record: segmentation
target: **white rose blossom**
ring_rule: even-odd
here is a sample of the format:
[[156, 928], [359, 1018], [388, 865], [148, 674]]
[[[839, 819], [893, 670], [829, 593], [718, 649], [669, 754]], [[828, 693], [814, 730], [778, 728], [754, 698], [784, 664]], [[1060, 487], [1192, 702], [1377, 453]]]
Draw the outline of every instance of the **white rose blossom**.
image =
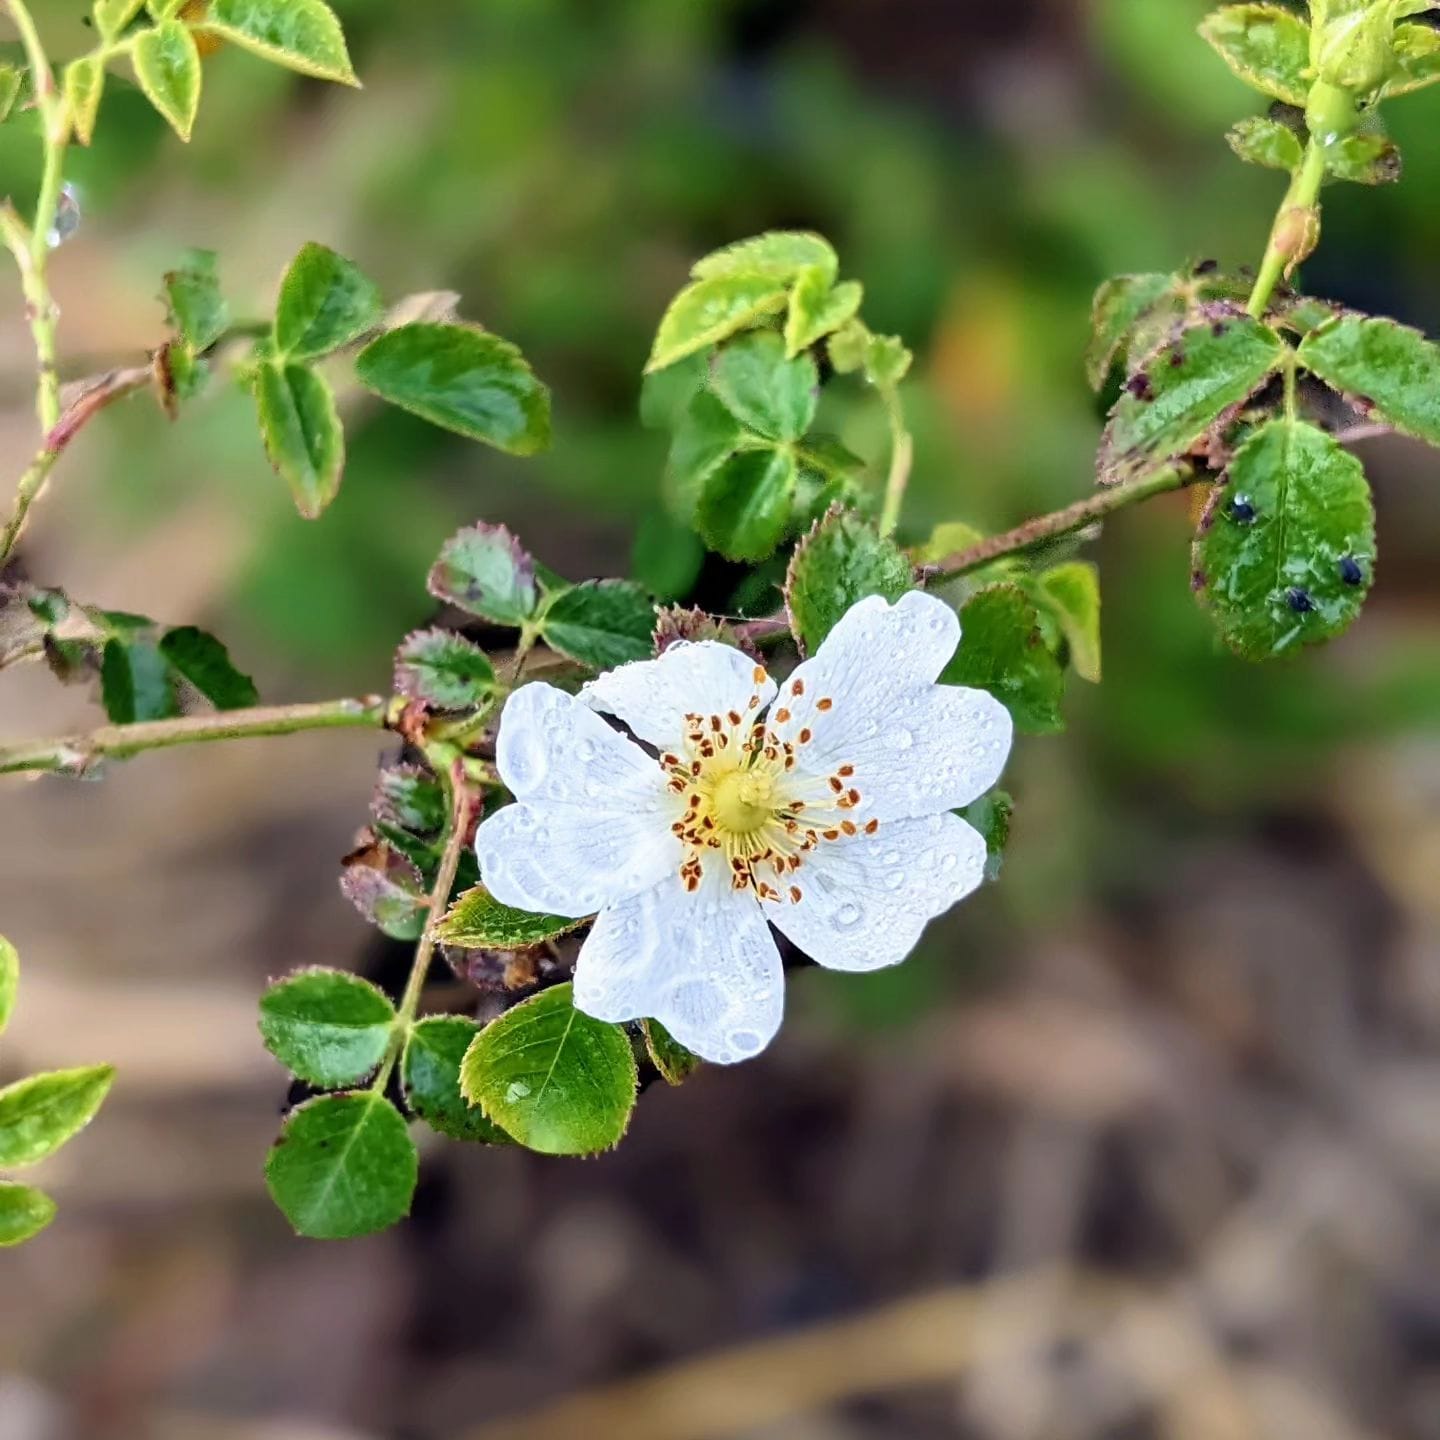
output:
[[[934, 683], [959, 642], [955, 612], [933, 596], [913, 591], [893, 605], [876, 596], [856, 603], [782, 687], [740, 650], [717, 642], [675, 643], [657, 659], [630, 663], [601, 675], [575, 697], [538, 681], [521, 687], [505, 703], [497, 743], [497, 769], [516, 800], [483, 821], [475, 841], [483, 882], [495, 898], [514, 907], [572, 917], [598, 915], [575, 964], [574, 1001], [578, 1009], [608, 1022], [655, 1018], [682, 1044], [708, 1060], [727, 1064], [754, 1056], [776, 1035], [783, 1013], [783, 971], [771, 924], [821, 966], [859, 973], [893, 965], [909, 955], [926, 924], [979, 886], [987, 859], [984, 838], [954, 813], [996, 784], [1008, 756], [1013, 728], [1007, 709], [986, 692]], [[597, 711], [621, 721], [641, 744], [612, 728]]]

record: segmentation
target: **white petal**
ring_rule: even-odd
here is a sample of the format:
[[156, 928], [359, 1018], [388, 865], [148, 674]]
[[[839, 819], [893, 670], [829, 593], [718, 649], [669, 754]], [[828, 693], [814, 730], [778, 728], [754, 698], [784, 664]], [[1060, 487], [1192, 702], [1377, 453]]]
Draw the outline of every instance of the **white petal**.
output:
[[589, 915], [614, 900], [652, 886], [665, 874], [677, 874], [684, 851], [668, 827], [680, 809], [657, 762], [570, 695], [539, 682], [512, 693], [503, 710], [497, 745], [497, 770], [517, 801], [484, 820], [476, 835], [476, 851], [484, 884], [498, 900], [520, 908], [569, 916]]
[[892, 607], [878, 596], [859, 602], [841, 619], [814, 657], [797, 668], [770, 714], [771, 727], [796, 745], [799, 770], [824, 777], [846, 764], [855, 767], [852, 783], [862, 797], [855, 816], [883, 820], [936, 813], [970, 803], [996, 783], [1010, 754], [1013, 726], [1008, 710], [985, 691], [932, 683], [953, 652], [959, 636], [959, 622], [946, 604], [921, 592], [910, 592]]
[[686, 714], [722, 715], [732, 711], [744, 714], [752, 697], [757, 698], [756, 711], [775, 695], [775, 684], [750, 657], [732, 646], [713, 641], [675, 643], [655, 660], [633, 662], [609, 671], [583, 687], [579, 698], [592, 707], [612, 714], [625, 723], [638, 737], [664, 751], [680, 747], [687, 729]]
[[986, 841], [966, 822], [949, 813], [882, 823], [874, 835], [820, 845], [790, 879], [803, 893], [800, 902], [767, 902], [763, 908], [768, 919], [818, 964], [835, 970], [868, 971], [899, 963], [914, 947], [927, 923], [976, 889], [984, 877]]
[[768, 1044], [779, 1028], [783, 1011], [783, 971], [777, 947], [752, 891], [734, 891], [718, 869], [692, 894], [674, 877], [601, 913], [577, 960], [574, 984], [575, 1006], [597, 1018], [616, 1022], [647, 1017], [659, 1020], [678, 1042], [709, 1061], [726, 1065], [750, 1058]]

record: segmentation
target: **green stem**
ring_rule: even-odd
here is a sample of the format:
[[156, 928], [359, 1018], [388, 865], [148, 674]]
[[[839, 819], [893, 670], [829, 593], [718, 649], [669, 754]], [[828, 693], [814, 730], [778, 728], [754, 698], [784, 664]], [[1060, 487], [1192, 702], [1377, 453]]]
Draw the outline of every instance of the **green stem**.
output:
[[80, 774], [104, 758], [124, 759], [146, 751], [186, 745], [259, 736], [284, 735], [319, 729], [382, 727], [386, 720], [388, 702], [380, 696], [228, 711], [163, 720], [101, 727], [88, 733], [0, 744], [0, 774], [27, 772]]
[[905, 493], [912, 467], [914, 446], [913, 439], [906, 426], [903, 410], [896, 385], [880, 386], [882, 398], [885, 404], [891, 439], [891, 459], [879, 525], [881, 534], [887, 536], [893, 533], [898, 523]]
[[1309, 141], [1300, 166], [1294, 174], [1276, 215], [1258, 276], [1247, 305], [1248, 314], [1257, 319], [1263, 316], [1280, 281], [1307, 253], [1303, 240], [1307, 214], [1316, 211], [1320, 189], [1326, 173], [1325, 146], [1313, 137]]
[[435, 927], [446, 911], [477, 800], [458, 765], [452, 768], [448, 779], [451, 796], [450, 828], [435, 881], [430, 894], [427, 922], [417, 944], [411, 969], [397, 1009], [398, 1019], [385, 1057], [370, 1088], [377, 1094], [385, 1091], [414, 1022], [435, 949]]
[[953, 580], [999, 559], [1074, 532], [1111, 513], [1166, 492], [1183, 488], [1201, 478], [1187, 464], [1166, 467], [1139, 480], [1106, 488], [1063, 509], [1039, 516], [1005, 533], [988, 538], [940, 560], [916, 567], [916, 579], [920, 584]]

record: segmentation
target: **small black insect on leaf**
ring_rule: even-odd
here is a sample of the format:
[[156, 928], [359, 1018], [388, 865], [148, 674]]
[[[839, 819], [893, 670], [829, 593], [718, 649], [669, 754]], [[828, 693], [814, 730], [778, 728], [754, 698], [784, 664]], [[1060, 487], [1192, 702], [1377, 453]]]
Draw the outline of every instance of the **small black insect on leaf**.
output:
[[1305, 614], [1314, 611], [1316, 605], [1309, 593], [1301, 587], [1291, 587], [1286, 593], [1286, 601], [1292, 611], [1298, 614]]
[[1130, 377], [1126, 384], [1127, 391], [1138, 400], [1145, 401], [1153, 398], [1153, 393], [1148, 375], [1143, 370]]
[[1342, 581], [1346, 584], [1352, 586], [1361, 585], [1364, 581], [1364, 570], [1354, 556], [1346, 555], [1339, 560], [1339, 571]]
[[1253, 523], [1257, 517], [1257, 511], [1252, 501], [1247, 495], [1237, 494], [1229, 502], [1228, 511], [1231, 519], [1238, 523], [1247, 525]]

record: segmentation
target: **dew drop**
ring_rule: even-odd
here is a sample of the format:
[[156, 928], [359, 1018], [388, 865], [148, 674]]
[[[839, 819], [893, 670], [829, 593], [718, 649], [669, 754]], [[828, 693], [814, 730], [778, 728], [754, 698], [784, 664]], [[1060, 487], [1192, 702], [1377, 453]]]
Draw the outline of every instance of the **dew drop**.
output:
[[911, 731], [902, 727], [892, 732], [891, 741], [894, 747], [901, 750], [910, 749], [914, 742], [914, 737]]
[[905, 873], [899, 869], [888, 871], [885, 876], [884, 881], [887, 888], [893, 891], [901, 889], [905, 882]]
[[512, 1104], [527, 1098], [531, 1094], [529, 1085], [520, 1081], [512, 1081], [507, 1087], [505, 1094], [506, 1102]]
[[730, 1032], [728, 1038], [729, 1044], [734, 1050], [743, 1055], [753, 1054], [761, 1048], [761, 1037], [759, 1033], [752, 1030], [743, 1029]]
[[583, 763], [589, 763], [596, 757], [597, 749], [595, 743], [587, 739], [581, 741], [576, 748], [578, 759]]
[[505, 759], [506, 778], [512, 791], [518, 792], [535, 788], [544, 778], [547, 768], [547, 761], [543, 737], [527, 726], [507, 741]]
[[841, 929], [851, 929], [860, 921], [862, 912], [858, 906], [851, 902], [846, 902], [839, 907], [835, 915], [835, 927]]

